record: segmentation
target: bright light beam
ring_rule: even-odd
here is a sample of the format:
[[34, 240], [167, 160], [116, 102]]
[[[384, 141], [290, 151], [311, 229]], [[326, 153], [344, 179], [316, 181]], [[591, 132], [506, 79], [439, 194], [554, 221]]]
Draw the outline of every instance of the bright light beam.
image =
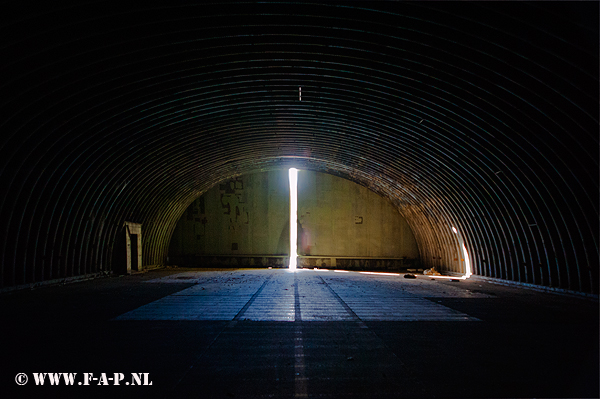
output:
[[465, 262], [465, 278], [469, 278], [472, 275], [470, 261], [469, 255], [467, 251], [466, 247], [463, 242], [463, 250]]
[[290, 257], [289, 270], [295, 270], [297, 265], [297, 182], [298, 176], [297, 174], [298, 170], [294, 168], [289, 168], [290, 200]]
[[465, 246], [464, 242], [455, 227], [452, 227], [453, 232], [458, 235], [458, 237], [462, 245], [463, 254], [465, 263], [465, 275], [460, 279], [465, 279], [469, 278], [472, 274], [469, 255]]

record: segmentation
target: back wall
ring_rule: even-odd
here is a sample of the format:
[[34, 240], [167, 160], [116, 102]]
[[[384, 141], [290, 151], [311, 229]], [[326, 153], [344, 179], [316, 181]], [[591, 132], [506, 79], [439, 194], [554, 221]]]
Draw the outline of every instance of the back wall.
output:
[[[177, 224], [171, 241], [169, 255], [171, 263], [194, 263], [193, 258], [211, 255], [234, 256], [289, 256], [289, 186], [287, 169], [245, 175], [219, 184], [210, 189], [190, 205]], [[364, 187], [343, 178], [323, 173], [300, 170], [298, 176], [298, 254], [316, 256], [418, 258], [418, 249], [412, 231], [405, 220], [390, 202]]]

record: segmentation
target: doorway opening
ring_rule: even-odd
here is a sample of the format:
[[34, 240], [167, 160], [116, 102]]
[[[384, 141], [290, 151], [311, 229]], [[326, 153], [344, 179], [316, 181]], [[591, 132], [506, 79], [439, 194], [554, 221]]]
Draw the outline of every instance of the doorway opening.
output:
[[126, 232], [125, 236], [126, 240], [127, 273], [131, 273], [133, 271], [142, 271], [142, 256], [141, 227], [141, 223], [125, 222]]

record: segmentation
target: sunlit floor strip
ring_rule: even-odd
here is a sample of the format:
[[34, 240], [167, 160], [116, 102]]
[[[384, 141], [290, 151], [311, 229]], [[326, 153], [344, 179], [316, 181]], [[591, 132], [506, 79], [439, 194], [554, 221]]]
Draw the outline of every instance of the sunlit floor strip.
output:
[[469, 277], [465, 276], [454, 276], [436, 275], [425, 275], [423, 276], [428, 278], [435, 279], [440, 279], [459, 280], [465, 280]]
[[398, 276], [400, 275], [399, 273], [395, 273], [377, 272], [358, 272], [361, 274], [378, 275]]

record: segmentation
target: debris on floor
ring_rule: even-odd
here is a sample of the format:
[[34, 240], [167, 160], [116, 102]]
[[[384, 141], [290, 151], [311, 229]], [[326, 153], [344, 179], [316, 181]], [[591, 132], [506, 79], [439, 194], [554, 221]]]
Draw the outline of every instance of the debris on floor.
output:
[[406, 273], [408, 274], [404, 274], [404, 278], [411, 279], [416, 279], [416, 276], [414, 274]]
[[434, 268], [436, 267], [431, 267], [433, 268], [423, 270], [423, 274], [426, 275], [442, 275]]

